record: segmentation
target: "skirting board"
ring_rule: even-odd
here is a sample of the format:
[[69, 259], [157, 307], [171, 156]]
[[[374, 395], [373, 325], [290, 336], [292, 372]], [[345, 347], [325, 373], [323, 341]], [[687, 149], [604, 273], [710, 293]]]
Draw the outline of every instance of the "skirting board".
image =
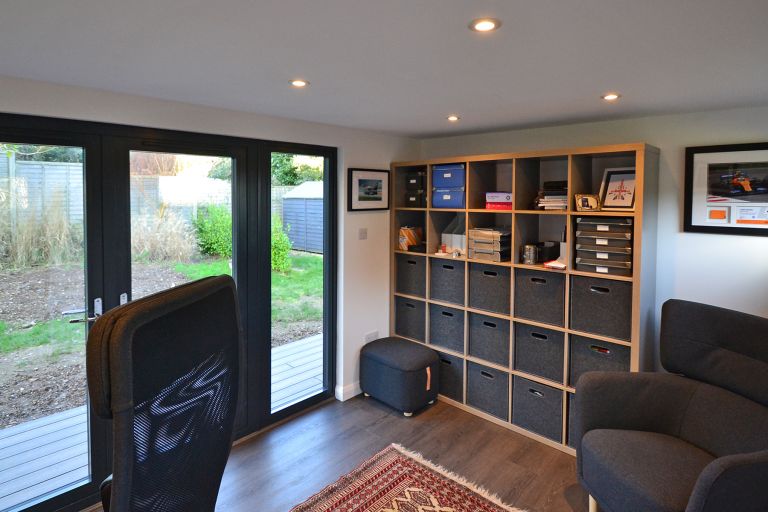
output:
[[337, 385], [335, 388], [335, 396], [337, 400], [341, 401], [345, 401], [350, 399], [362, 393], [359, 381], [357, 381], [352, 383], [345, 386]]

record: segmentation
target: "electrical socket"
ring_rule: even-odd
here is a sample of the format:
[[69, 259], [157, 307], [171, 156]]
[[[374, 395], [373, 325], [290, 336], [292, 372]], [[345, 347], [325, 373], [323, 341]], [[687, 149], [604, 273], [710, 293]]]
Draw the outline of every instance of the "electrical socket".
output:
[[358, 236], [359, 240], [366, 240], [368, 237], [368, 232], [367, 228], [359, 228]]
[[373, 332], [366, 333], [365, 336], [365, 342], [370, 342], [375, 340], [379, 338], [379, 334], [378, 331], [371, 331]]

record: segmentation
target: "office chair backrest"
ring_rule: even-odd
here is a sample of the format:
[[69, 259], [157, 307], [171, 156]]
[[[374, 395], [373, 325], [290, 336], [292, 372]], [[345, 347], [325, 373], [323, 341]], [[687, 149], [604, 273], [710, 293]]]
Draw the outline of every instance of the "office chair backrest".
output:
[[241, 331], [235, 285], [229, 276], [204, 279], [155, 294], [114, 309], [99, 318], [88, 336], [87, 357], [89, 391], [93, 408], [100, 416], [113, 419], [114, 456], [110, 508], [114, 512], [141, 511], [174, 512], [213, 511], [223, 471], [230, 451], [238, 392], [238, 360]]

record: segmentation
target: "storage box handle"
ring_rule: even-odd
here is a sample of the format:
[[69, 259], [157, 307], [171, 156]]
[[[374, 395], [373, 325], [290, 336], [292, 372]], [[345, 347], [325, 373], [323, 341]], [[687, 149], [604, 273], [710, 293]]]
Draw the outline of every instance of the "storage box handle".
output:
[[535, 284], [546, 284], [547, 280], [544, 278], [537, 277], [534, 277], [530, 278], [531, 282]]
[[483, 274], [487, 276], [493, 277], [497, 277], [498, 276], [498, 272], [494, 271], [490, 271], [486, 270], [487, 271], [483, 271]]
[[490, 328], [494, 329], [498, 326], [495, 323], [487, 321], [483, 321], [483, 325]]
[[534, 338], [541, 340], [547, 340], [548, 338], [548, 336], [544, 334], [536, 332], [531, 332], [531, 336]]
[[452, 265], [447, 264], [443, 264], [442, 267], [447, 270], [454, 270], [454, 266]]
[[415, 304], [409, 303], [405, 303], [405, 306], [412, 309], [415, 309]]
[[484, 377], [490, 379], [494, 379], [495, 377], [491, 374], [488, 372], [484, 371], [480, 371], [480, 374]]
[[445, 359], [441, 359], [441, 362], [446, 365], [451, 366], [452, 364], [453, 363], [449, 360]]
[[538, 398], [542, 398], [544, 397], [543, 393], [539, 391], [532, 388], [529, 388], [529, 393], [530, 393]]
[[594, 293], [602, 294], [606, 294], [610, 293], [610, 289], [608, 287], [596, 286], [592, 285], [594, 286], [590, 286], [590, 291]]
[[590, 350], [605, 355], [609, 355], [611, 352], [611, 350], [605, 347], [600, 346], [596, 345], [590, 345]]
[[407, 260], [407, 263], [410, 265], [416, 265], [417, 263], [417, 261], [415, 260]]
[[441, 314], [444, 316], [449, 317], [453, 317], [454, 315], [454, 314], [448, 311], [441, 311]]

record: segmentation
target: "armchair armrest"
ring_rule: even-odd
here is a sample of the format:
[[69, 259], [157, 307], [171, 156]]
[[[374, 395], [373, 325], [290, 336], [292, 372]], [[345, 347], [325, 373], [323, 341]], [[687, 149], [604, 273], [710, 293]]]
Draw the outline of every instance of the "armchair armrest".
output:
[[768, 509], [768, 450], [757, 452], [720, 457], [711, 462], [703, 471], [699, 477], [693, 491], [685, 512], [715, 512], [723, 510], [738, 510], [739, 512], [764, 511]]
[[574, 438], [573, 443], [577, 451], [578, 471], [581, 476], [581, 442], [584, 435], [591, 430], [604, 429], [639, 430], [673, 435], [677, 434], [688, 403], [698, 383], [676, 375], [660, 373], [594, 372], [587, 372], [577, 382], [574, 406]]

